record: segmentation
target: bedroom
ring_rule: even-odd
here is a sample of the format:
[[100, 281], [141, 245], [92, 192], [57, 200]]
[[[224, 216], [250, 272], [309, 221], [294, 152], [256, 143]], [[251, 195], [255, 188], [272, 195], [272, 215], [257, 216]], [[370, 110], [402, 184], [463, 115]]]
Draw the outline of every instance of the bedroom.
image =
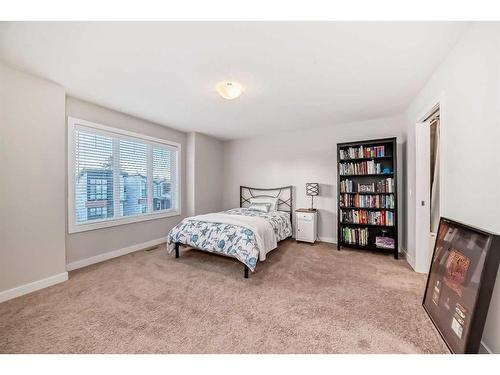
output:
[[[4, 21], [0, 23], [1, 145], [0, 353], [316, 354], [377, 353], [447, 354], [465, 352], [500, 353], [500, 295], [497, 281], [482, 282], [484, 300], [474, 317], [484, 316], [475, 329], [451, 328], [465, 339], [459, 345], [449, 339], [423, 303], [434, 247], [432, 209], [440, 208], [436, 216], [498, 234], [498, 202], [491, 203], [500, 183], [497, 153], [500, 49], [499, 22], [462, 21], [416, 22], [215, 22], [26, 22]], [[423, 124], [439, 124], [438, 136], [420, 131]], [[439, 182], [438, 204], [431, 199], [434, 182]], [[432, 159], [434, 172], [421, 167]], [[354, 190], [344, 188], [352, 181]]]

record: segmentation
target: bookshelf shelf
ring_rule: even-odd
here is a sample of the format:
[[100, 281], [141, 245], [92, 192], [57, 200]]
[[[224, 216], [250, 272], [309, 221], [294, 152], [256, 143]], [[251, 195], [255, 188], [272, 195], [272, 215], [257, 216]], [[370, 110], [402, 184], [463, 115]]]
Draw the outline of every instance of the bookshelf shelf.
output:
[[382, 174], [344, 174], [340, 175], [341, 178], [352, 177], [391, 177], [395, 174], [391, 173], [386, 173]]
[[362, 207], [350, 206], [346, 207], [344, 206], [339, 207], [342, 209], [349, 210], [355, 209], [360, 210], [370, 210], [381, 211], [385, 210], [389, 211], [393, 211], [396, 209], [392, 208], [386, 208], [368, 207]]
[[390, 159], [393, 157], [391, 156], [384, 156], [382, 157], [373, 157], [363, 158], [345, 159], [340, 159], [339, 162], [342, 163], [350, 162], [363, 161], [379, 160]]
[[348, 248], [360, 249], [367, 250], [371, 250], [376, 251], [393, 253], [394, 251], [394, 249], [390, 249], [381, 247], [366, 245], [368, 246], [354, 244], [346, 243], [342, 243], [342, 246]]
[[352, 226], [361, 227], [370, 227], [387, 228], [392, 228], [395, 226], [393, 225], [388, 225], [370, 224], [353, 223], [349, 223], [345, 222], [340, 224], [343, 226], [347, 226], [346, 227]]
[[350, 194], [357, 195], [355, 194], [364, 195], [388, 195], [395, 194], [392, 192], [340, 192], [340, 194]]
[[[370, 251], [378, 251], [392, 254], [398, 260], [397, 181], [397, 148], [396, 137], [390, 138], [341, 143], [337, 144], [337, 167], [338, 205], [337, 210], [338, 242], [337, 249], [341, 251], [341, 247]], [[371, 207], [359, 207], [357, 203], [368, 205], [390, 205], [395, 208]], [[350, 220], [371, 222], [369, 224], [356, 224], [345, 222]], [[374, 190], [381, 190], [384, 192], [370, 191], [357, 191], [362, 188]], [[372, 199], [378, 199], [376, 204], [364, 201]], [[374, 222], [380, 222], [394, 225], [379, 225]], [[387, 204], [387, 199], [393, 202]], [[392, 248], [378, 246], [391, 246]], [[385, 203], [378, 203], [385, 200]], [[346, 192], [341, 190], [351, 190]]]

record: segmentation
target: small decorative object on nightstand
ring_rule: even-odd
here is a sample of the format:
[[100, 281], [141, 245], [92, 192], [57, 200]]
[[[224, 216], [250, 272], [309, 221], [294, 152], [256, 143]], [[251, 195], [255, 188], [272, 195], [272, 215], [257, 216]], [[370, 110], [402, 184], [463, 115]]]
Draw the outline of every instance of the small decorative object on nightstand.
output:
[[313, 243], [316, 241], [317, 235], [317, 209], [296, 209], [296, 226], [297, 230], [296, 235], [296, 240], [301, 241]]

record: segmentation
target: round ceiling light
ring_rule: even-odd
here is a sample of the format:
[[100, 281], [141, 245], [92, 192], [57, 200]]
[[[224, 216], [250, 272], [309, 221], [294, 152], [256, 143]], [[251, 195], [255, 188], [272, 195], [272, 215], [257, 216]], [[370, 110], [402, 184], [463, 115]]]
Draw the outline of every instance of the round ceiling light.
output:
[[238, 98], [242, 93], [243, 92], [243, 88], [241, 84], [237, 82], [231, 81], [222, 81], [217, 84], [216, 87], [217, 92], [224, 98], [230, 100]]

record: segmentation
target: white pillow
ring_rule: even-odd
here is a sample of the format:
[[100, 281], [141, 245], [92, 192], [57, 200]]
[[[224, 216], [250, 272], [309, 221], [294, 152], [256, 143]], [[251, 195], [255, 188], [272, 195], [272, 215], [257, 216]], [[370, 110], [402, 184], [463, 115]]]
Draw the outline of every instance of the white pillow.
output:
[[252, 203], [248, 208], [248, 210], [250, 210], [265, 213], [269, 213], [271, 205], [270, 203]]
[[253, 197], [255, 198], [250, 198], [250, 204], [259, 203], [269, 203], [270, 205], [270, 211], [276, 211], [278, 208], [278, 198], [266, 197]]

